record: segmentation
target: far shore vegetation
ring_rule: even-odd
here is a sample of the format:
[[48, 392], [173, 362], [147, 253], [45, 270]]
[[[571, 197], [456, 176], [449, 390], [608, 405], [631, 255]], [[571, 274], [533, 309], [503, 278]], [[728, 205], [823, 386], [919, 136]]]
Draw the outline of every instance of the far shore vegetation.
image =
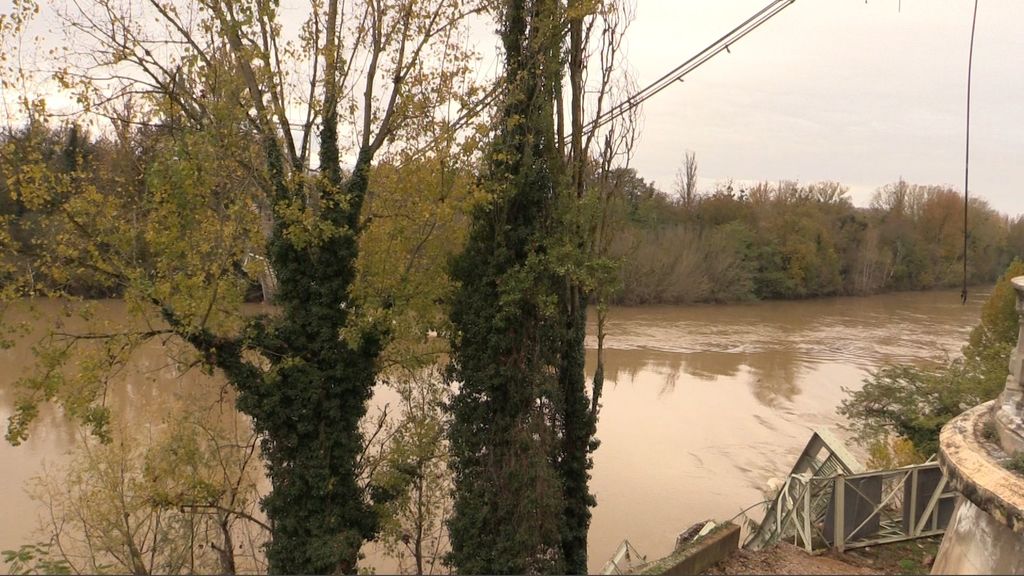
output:
[[[876, 191], [868, 207], [855, 206], [841, 182], [764, 182], [742, 187], [725, 181], [708, 190], [688, 192], [683, 176], [686, 163], [696, 167], [695, 156], [687, 155], [678, 181], [666, 191], [645, 180], [632, 168], [613, 169], [607, 176], [613, 191], [603, 215], [616, 232], [608, 241], [607, 253], [614, 268], [607, 302], [620, 305], [678, 304], [808, 298], [959, 287], [963, 280], [963, 195], [954, 188], [897, 181]], [[19, 196], [13, 169], [30, 158], [47, 178], [85, 180], [101, 193], [96, 202], [125, 201], [111, 196], [124, 179], [135, 179], [134, 195], [152, 193], [152, 177], [138, 170], [154, 162], [162, 140], [159, 130], [133, 130], [127, 143], [101, 135], [90, 135], [74, 125], [52, 126], [36, 123], [0, 133], [0, 145], [5, 151], [5, 170], [0, 173], [0, 219], [8, 220], [11, 239], [23, 247], [45, 247], [48, 214], [62, 207]], [[1013, 258], [1024, 254], [1024, 216], [1011, 217], [993, 210], [982, 198], [971, 198], [968, 209], [967, 281], [970, 286], [993, 284]], [[96, 270], [84, 265], [78, 269], [61, 267], [59, 274], [40, 268], [34, 280], [41, 286], [66, 294], [90, 298], [121, 297], [124, 290]], [[446, 214], [446, 230], [452, 240], [466, 238], [471, 194], [453, 199], [467, 204]], [[373, 168], [373, 180], [393, 187], [398, 167], [384, 165]], [[246, 291], [246, 299], [257, 302], [265, 297], [255, 274]], [[434, 261], [422, 265], [443, 268], [455, 247], [433, 253]], [[31, 257], [7, 254], [5, 266], [32, 266]], [[451, 177], [456, 181], [474, 177], [468, 169]], [[259, 255], [251, 254], [247, 262], [258, 269]], [[408, 210], [422, 210], [422, 206], [407, 199]], [[384, 189], [389, 198], [404, 191]], [[371, 264], [381, 267], [389, 264], [378, 259]]]

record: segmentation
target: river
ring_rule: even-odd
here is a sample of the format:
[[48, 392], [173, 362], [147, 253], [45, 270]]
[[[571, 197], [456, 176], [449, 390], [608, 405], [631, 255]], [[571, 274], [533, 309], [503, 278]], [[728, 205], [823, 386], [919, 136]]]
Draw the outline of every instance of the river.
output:
[[[847, 440], [834, 409], [845, 395], [843, 388], [858, 388], [869, 371], [890, 362], [930, 362], [956, 355], [978, 318], [987, 290], [974, 290], [966, 306], [960, 304], [958, 291], [939, 291], [801, 301], [676, 307], [611, 308], [609, 315], [606, 360], [606, 384], [598, 430], [601, 444], [595, 455], [591, 487], [597, 498], [590, 534], [590, 571], [598, 572], [624, 537], [650, 559], [670, 552], [677, 533], [705, 518], [727, 519], [759, 500], [768, 481], [785, 475], [814, 428], [829, 428]], [[35, 540], [33, 518], [44, 510], [25, 493], [26, 484], [47, 466], [62, 462], [76, 442], [76, 432], [55, 409], [43, 409], [29, 441], [17, 448], [0, 441], [0, 551]], [[130, 422], [152, 419], [175, 393], [218, 383], [194, 370], [182, 375], [156, 343], [135, 356], [120, 385], [111, 389], [110, 404]], [[26, 345], [0, 351], [0, 418], [5, 422], [13, 410], [12, 383], [32, 361]], [[115, 318], [123, 312], [120, 303], [103, 303], [98, 312]], [[597, 352], [588, 349], [588, 370], [592, 370]], [[393, 569], [391, 563], [379, 559], [378, 572]], [[597, 344], [592, 334], [587, 348]]]

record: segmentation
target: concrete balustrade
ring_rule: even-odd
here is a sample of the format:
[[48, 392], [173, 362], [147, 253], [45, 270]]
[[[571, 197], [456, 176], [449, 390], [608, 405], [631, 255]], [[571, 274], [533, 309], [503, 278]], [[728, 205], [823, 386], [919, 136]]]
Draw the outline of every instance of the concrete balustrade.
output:
[[993, 414], [995, 427], [1002, 447], [1009, 454], [1024, 453], [1024, 277], [1017, 277], [1012, 280], [1017, 296], [1016, 308], [1019, 318], [1019, 333], [1017, 345], [1011, 355], [1009, 373], [1004, 390], [997, 400]]
[[957, 506], [932, 569], [932, 574], [1024, 574], [1024, 476], [1007, 469], [1004, 464], [1012, 455], [1024, 453], [1024, 327], [1024, 276], [1011, 280], [1016, 293], [1020, 329], [1017, 345], [1011, 356], [1005, 388], [997, 399], [969, 410], [948, 423], [941, 432], [939, 460], [948, 480], [960, 494]]

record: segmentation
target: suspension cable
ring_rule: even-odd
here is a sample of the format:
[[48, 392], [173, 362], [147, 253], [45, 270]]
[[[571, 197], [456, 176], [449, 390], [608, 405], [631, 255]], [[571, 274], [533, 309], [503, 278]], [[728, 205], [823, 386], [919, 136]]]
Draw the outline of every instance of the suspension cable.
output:
[[774, 0], [736, 27], [712, 43], [695, 55], [623, 101], [592, 120], [583, 127], [584, 134], [588, 134], [628, 113], [675, 82], [681, 81], [683, 77], [723, 51], [729, 52], [730, 46], [795, 2], [797, 0]]
[[964, 180], [963, 247], [963, 284], [961, 296], [962, 304], [966, 304], [968, 293], [967, 287], [968, 277], [967, 259], [968, 253], [968, 219], [969, 197], [969, 171], [970, 149], [970, 118], [971, 96], [971, 85], [973, 56], [978, 0], [975, 0], [972, 19], [967, 78], [966, 111], [966, 126]]

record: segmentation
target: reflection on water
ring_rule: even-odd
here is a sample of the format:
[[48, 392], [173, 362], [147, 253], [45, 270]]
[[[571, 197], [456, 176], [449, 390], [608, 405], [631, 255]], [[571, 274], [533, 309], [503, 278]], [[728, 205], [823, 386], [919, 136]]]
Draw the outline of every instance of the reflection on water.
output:
[[[954, 291], [803, 301], [706, 306], [611, 309], [608, 325], [605, 392], [598, 432], [602, 444], [595, 455], [592, 488], [598, 498], [590, 534], [590, 571], [598, 571], [624, 537], [652, 557], [669, 552], [678, 532], [697, 521], [708, 518], [727, 519], [759, 500], [766, 481], [786, 473], [814, 427], [832, 427], [839, 424], [834, 408], [844, 396], [843, 388], [857, 388], [868, 371], [890, 361], [935, 362], [957, 353], [978, 316], [985, 294], [975, 293], [966, 307]], [[74, 444], [75, 433], [55, 409], [43, 408], [30, 440], [18, 449], [0, 442], [4, 473], [0, 479], [0, 549], [11, 549], [32, 539], [30, 518], [38, 511], [22, 490], [25, 481], [41, 472], [43, 461], [58, 461]], [[220, 388], [223, 382], [194, 370], [182, 375], [156, 342], [138, 352], [117, 386], [111, 388], [111, 401], [121, 415], [139, 426], [151, 420], [175, 391]], [[11, 384], [31, 360], [25, 347], [0, 352], [0, 419], [6, 420], [13, 410]], [[106, 303], [99, 313], [115, 319], [124, 315], [119, 303]], [[591, 349], [587, 358], [590, 371], [597, 354]], [[389, 564], [377, 560], [379, 569], [387, 572]]]
[[780, 350], [774, 353], [760, 353], [751, 355], [751, 360], [747, 365], [751, 367], [752, 374], [750, 384], [753, 394], [758, 401], [767, 406], [778, 406], [781, 401], [791, 401], [800, 391], [798, 384], [802, 370], [796, 354], [790, 350]]
[[[787, 350], [750, 353], [706, 352], [678, 353], [611, 349], [607, 355], [605, 375], [609, 381], [634, 380], [641, 376], [647, 378], [654, 374], [663, 375], [663, 380], [658, 395], [673, 394], [682, 377], [685, 381], [697, 380], [711, 382], [721, 378], [734, 377], [745, 369], [751, 371], [752, 375], [749, 382], [752, 392], [758, 400], [767, 405], [776, 405], [779, 400], [791, 400], [800, 391], [797, 387], [802, 366], [797, 353]], [[588, 350], [588, 362], [596, 362], [596, 351]]]

